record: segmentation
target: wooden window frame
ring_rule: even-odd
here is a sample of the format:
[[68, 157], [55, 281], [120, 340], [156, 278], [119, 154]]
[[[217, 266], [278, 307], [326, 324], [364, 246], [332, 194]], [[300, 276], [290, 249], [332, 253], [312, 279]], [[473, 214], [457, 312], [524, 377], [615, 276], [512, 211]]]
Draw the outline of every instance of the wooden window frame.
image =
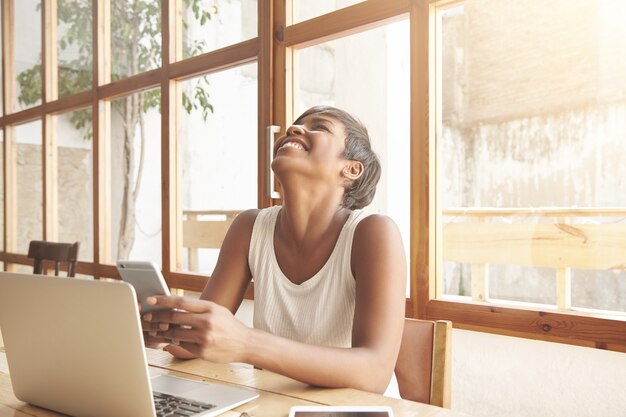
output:
[[[259, 149], [263, 150], [265, 126], [271, 122], [271, 82], [272, 62], [270, 53], [273, 34], [272, 21], [273, 3], [258, 1], [258, 37], [182, 60], [181, 24], [176, 19], [183, 0], [162, 2], [162, 67], [111, 82], [111, 70], [107, 64], [111, 62], [110, 27], [110, 0], [92, 0], [92, 44], [93, 56], [91, 89], [59, 98], [57, 90], [56, 21], [57, 0], [42, 1], [42, 104], [14, 112], [15, 84], [13, 27], [14, 23], [13, 0], [4, 0], [2, 4], [3, 84], [8, 87], [4, 89], [3, 114], [0, 118], [0, 126], [4, 131], [4, 175], [3, 184], [5, 203], [3, 212], [5, 249], [0, 252], [0, 262], [4, 262], [4, 270], [12, 272], [17, 264], [32, 265], [32, 261], [23, 253], [16, 253], [16, 166], [14, 130], [16, 125], [38, 120], [42, 122], [43, 240], [56, 240], [58, 236], [56, 161], [56, 148], [55, 115], [87, 107], [92, 108], [93, 146], [93, 225], [94, 233], [93, 262], [77, 262], [77, 273], [102, 278], [119, 278], [116, 268], [110, 261], [111, 224], [110, 201], [110, 140], [111, 100], [153, 88], [161, 88], [161, 152], [162, 268], [165, 279], [171, 287], [200, 291], [209, 277], [203, 275], [177, 272], [181, 263], [182, 221], [180, 214], [180, 164], [176, 139], [179, 107], [177, 81], [236, 67], [249, 62], [258, 62], [258, 125]], [[269, 206], [270, 200], [264, 197], [265, 175], [267, 156], [259, 151], [258, 207]]]
[[410, 21], [411, 108], [410, 113], [411, 168], [410, 271], [410, 296], [406, 301], [406, 317], [451, 320], [457, 328], [544, 340], [626, 352], [626, 319], [577, 312], [498, 305], [482, 301], [441, 300], [441, 208], [436, 190], [438, 122], [441, 118], [438, 56], [441, 52], [437, 44], [437, 14], [442, 8], [457, 4], [458, 0], [370, 0], [292, 25], [292, 0], [258, 1], [258, 37], [181, 61], [179, 23], [175, 19], [181, 0], [165, 2], [162, 8], [163, 66], [114, 82], [110, 82], [110, 70], [105, 64], [110, 61], [110, 0], [93, 0], [93, 84], [91, 90], [60, 98], [56, 97], [56, 66], [54, 13], [56, 1], [45, 1], [42, 10], [42, 27], [53, 28], [42, 32], [43, 64], [41, 105], [16, 112], [11, 107], [15, 100], [12, 33], [13, 9], [11, 0], [2, 2], [4, 110], [0, 125], [4, 130], [4, 249], [0, 254], [5, 270], [11, 270], [13, 264], [33, 265], [26, 255], [15, 252], [15, 162], [14, 125], [40, 119], [43, 127], [42, 149], [44, 188], [42, 195], [44, 211], [44, 238], [55, 238], [56, 184], [53, 173], [55, 168], [54, 145], [55, 132], [52, 126], [54, 114], [91, 106], [93, 120], [94, 262], [78, 262], [77, 273], [119, 279], [115, 266], [102, 261], [110, 258], [110, 210], [106, 208], [110, 198], [110, 154], [105, 145], [110, 139], [110, 100], [158, 86], [161, 90], [162, 100], [161, 134], [162, 204], [162, 271], [170, 286], [200, 292], [209, 278], [203, 275], [180, 272], [182, 232], [179, 161], [176, 138], [179, 111], [177, 81], [255, 61], [258, 65], [258, 207], [265, 207], [281, 202], [268, 196], [267, 176], [269, 156], [264, 132], [268, 125], [286, 126], [293, 118], [294, 50], [356, 33], [408, 17]]
[[[602, 313], [584, 313], [569, 309], [568, 300], [563, 295], [568, 292], [568, 279], [561, 274], [557, 274], [557, 285], [559, 310], [541, 306], [508, 305], [481, 300], [485, 288], [478, 285], [473, 291], [476, 295], [473, 301], [442, 299], [442, 220], [442, 206], [436, 188], [438, 173], [437, 165], [436, 142], [440, 136], [442, 115], [441, 96], [441, 34], [440, 13], [447, 8], [462, 4], [463, 0], [447, 0], [441, 1], [429, 0], [427, 21], [426, 13], [422, 16], [423, 24], [430, 26], [427, 32], [422, 30], [417, 41], [424, 48], [430, 47], [430, 51], [420, 53], [422, 58], [428, 57], [430, 74], [428, 78], [430, 93], [426, 98], [421, 92], [411, 98], [429, 102], [429, 115], [427, 124], [432, 145], [422, 144], [420, 152], [428, 157], [421, 166], [428, 166], [430, 181], [412, 174], [412, 179], [422, 183], [417, 196], [428, 199], [427, 209], [433, 215], [421, 214], [419, 222], [427, 232], [422, 236], [416, 236], [418, 260], [428, 262], [430, 267], [425, 267], [414, 277], [418, 291], [412, 299], [417, 303], [416, 314], [420, 318], [452, 320], [456, 328], [513, 336], [626, 352], [626, 316], [617, 314], [612, 316]], [[421, 37], [428, 32], [429, 44]], [[426, 235], [429, 243], [422, 242]], [[421, 251], [430, 251], [428, 256]], [[432, 190], [428, 193], [424, 188]]]

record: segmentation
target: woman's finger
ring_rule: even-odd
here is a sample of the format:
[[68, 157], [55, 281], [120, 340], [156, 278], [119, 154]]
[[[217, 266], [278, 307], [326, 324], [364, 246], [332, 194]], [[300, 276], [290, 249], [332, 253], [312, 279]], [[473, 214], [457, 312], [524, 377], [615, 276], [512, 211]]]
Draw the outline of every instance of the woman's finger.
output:
[[146, 332], [153, 331], [164, 331], [169, 329], [171, 325], [169, 323], [159, 322], [152, 322], [142, 321], [141, 323], [142, 327], [142, 331]]
[[149, 305], [166, 308], [182, 310], [194, 313], [202, 313], [210, 311], [214, 303], [209, 301], [186, 297], [176, 296], [151, 296], [146, 298], [145, 303]]
[[[142, 320], [147, 322], [154, 323], [173, 324], [185, 327], [185, 326], [195, 328], [202, 327], [206, 320], [199, 314], [190, 313], [185, 311], [180, 311], [166, 310], [168, 311], [163, 311], [147, 313], [142, 316]], [[168, 329], [160, 329], [164, 331]]]
[[188, 329], [176, 326], [172, 326], [169, 330], [164, 331], [160, 331], [157, 333], [159, 337], [165, 338], [177, 342], [173, 344], [178, 344], [181, 342], [188, 342], [197, 343], [201, 336], [199, 331], [192, 329]]
[[170, 343], [169, 339], [162, 338], [154, 336], [152, 336], [148, 333], [144, 333], [144, 343], [146, 347], [158, 349], [162, 348], [166, 345]]

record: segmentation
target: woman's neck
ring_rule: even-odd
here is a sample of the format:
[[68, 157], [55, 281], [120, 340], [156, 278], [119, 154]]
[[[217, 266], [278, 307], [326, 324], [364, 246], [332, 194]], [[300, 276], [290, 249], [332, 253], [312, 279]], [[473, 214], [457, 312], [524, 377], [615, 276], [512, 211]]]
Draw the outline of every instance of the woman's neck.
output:
[[294, 189], [283, 188], [283, 206], [277, 222], [277, 231], [281, 239], [295, 250], [305, 250], [309, 247], [314, 247], [320, 241], [339, 232], [349, 215], [350, 211], [340, 206], [343, 193], [326, 188], [322, 190], [313, 190], [294, 187]]

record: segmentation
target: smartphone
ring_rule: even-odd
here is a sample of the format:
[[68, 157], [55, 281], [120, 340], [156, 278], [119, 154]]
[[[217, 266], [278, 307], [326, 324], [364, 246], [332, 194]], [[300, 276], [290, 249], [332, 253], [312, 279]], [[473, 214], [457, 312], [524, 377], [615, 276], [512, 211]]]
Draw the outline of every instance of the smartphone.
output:
[[150, 296], [157, 295], [170, 295], [169, 289], [158, 267], [153, 262], [147, 261], [139, 261], [121, 260], [117, 262], [117, 268], [123, 280], [133, 286], [142, 306], [141, 310], [141, 314], [153, 311], [168, 310], [165, 308], [152, 306], [145, 303], [145, 299]]

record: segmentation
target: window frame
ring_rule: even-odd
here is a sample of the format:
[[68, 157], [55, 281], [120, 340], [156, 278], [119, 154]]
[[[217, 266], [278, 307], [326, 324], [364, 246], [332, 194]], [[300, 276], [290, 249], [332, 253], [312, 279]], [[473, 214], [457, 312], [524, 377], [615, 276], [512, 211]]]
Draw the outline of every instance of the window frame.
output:
[[[626, 352], [626, 315], [609, 316], [603, 313], [584, 313], [570, 309], [557, 310], [546, 307], [522, 306], [478, 300], [460, 300], [442, 299], [442, 213], [443, 207], [436, 189], [438, 175], [436, 142], [441, 136], [442, 115], [441, 26], [441, 14], [445, 9], [461, 5], [464, 0], [429, 0], [428, 5], [430, 49], [428, 55], [430, 70], [429, 78], [431, 91], [428, 97], [417, 97], [428, 100], [430, 107], [430, 117], [428, 122], [433, 143], [433, 147], [421, 149], [428, 155], [427, 167], [434, 181], [421, 186], [431, 186], [435, 192], [427, 195], [429, 199], [429, 209], [435, 213], [430, 217], [435, 227], [429, 229], [429, 239], [434, 243], [428, 246], [430, 250], [429, 260], [432, 264], [427, 273], [415, 275], [416, 287], [421, 289], [416, 298], [418, 316], [431, 319], [444, 319], [453, 321], [455, 327], [469, 330], [591, 347], [616, 351]], [[426, 244], [418, 242], [418, 246], [425, 248]], [[417, 181], [424, 181], [418, 177]]]
[[[111, 215], [109, 210], [110, 194], [110, 124], [112, 100], [153, 88], [161, 88], [161, 151], [162, 271], [170, 287], [201, 291], [209, 277], [197, 274], [176, 272], [182, 260], [182, 213], [180, 209], [180, 165], [176, 137], [180, 93], [177, 87], [177, 81], [234, 67], [251, 62], [258, 62], [258, 80], [270, 80], [271, 56], [268, 52], [272, 36], [271, 17], [272, 3], [258, 1], [258, 35], [254, 38], [182, 60], [182, 42], [178, 42], [182, 32], [177, 17], [183, 0], [162, 2], [161, 10], [162, 66], [111, 83], [111, 68], [105, 64], [111, 62], [110, 21], [111, 0], [92, 0], [92, 89], [59, 98], [57, 90], [56, 21], [57, 0], [41, 1], [42, 50], [42, 104], [20, 111], [12, 110], [17, 98], [13, 81], [15, 56], [12, 38], [14, 19], [14, 0], [2, 1], [3, 84], [10, 88], [4, 90], [3, 115], [0, 119], [0, 126], [4, 131], [4, 176], [3, 185], [5, 201], [14, 202], [17, 184], [15, 176], [16, 164], [14, 131], [16, 125], [36, 120], [42, 120], [43, 208], [43, 240], [56, 240], [58, 236], [56, 169], [54, 115], [88, 107], [92, 108], [93, 146], [93, 213], [94, 247], [82, 250], [93, 250], [93, 262], [80, 261], [77, 265], [77, 273], [102, 278], [120, 278], [111, 259], [110, 248]], [[14, 271], [16, 265], [32, 265], [32, 261], [26, 255], [15, 251], [17, 211], [14, 203], [4, 204], [3, 217], [6, 226], [2, 237], [5, 243], [0, 259], [6, 271]], [[269, 123], [270, 81], [258, 84], [258, 137], [261, 142], [265, 126]], [[261, 208], [269, 205], [269, 199], [263, 197], [263, 162], [268, 158], [259, 151], [258, 203]]]

